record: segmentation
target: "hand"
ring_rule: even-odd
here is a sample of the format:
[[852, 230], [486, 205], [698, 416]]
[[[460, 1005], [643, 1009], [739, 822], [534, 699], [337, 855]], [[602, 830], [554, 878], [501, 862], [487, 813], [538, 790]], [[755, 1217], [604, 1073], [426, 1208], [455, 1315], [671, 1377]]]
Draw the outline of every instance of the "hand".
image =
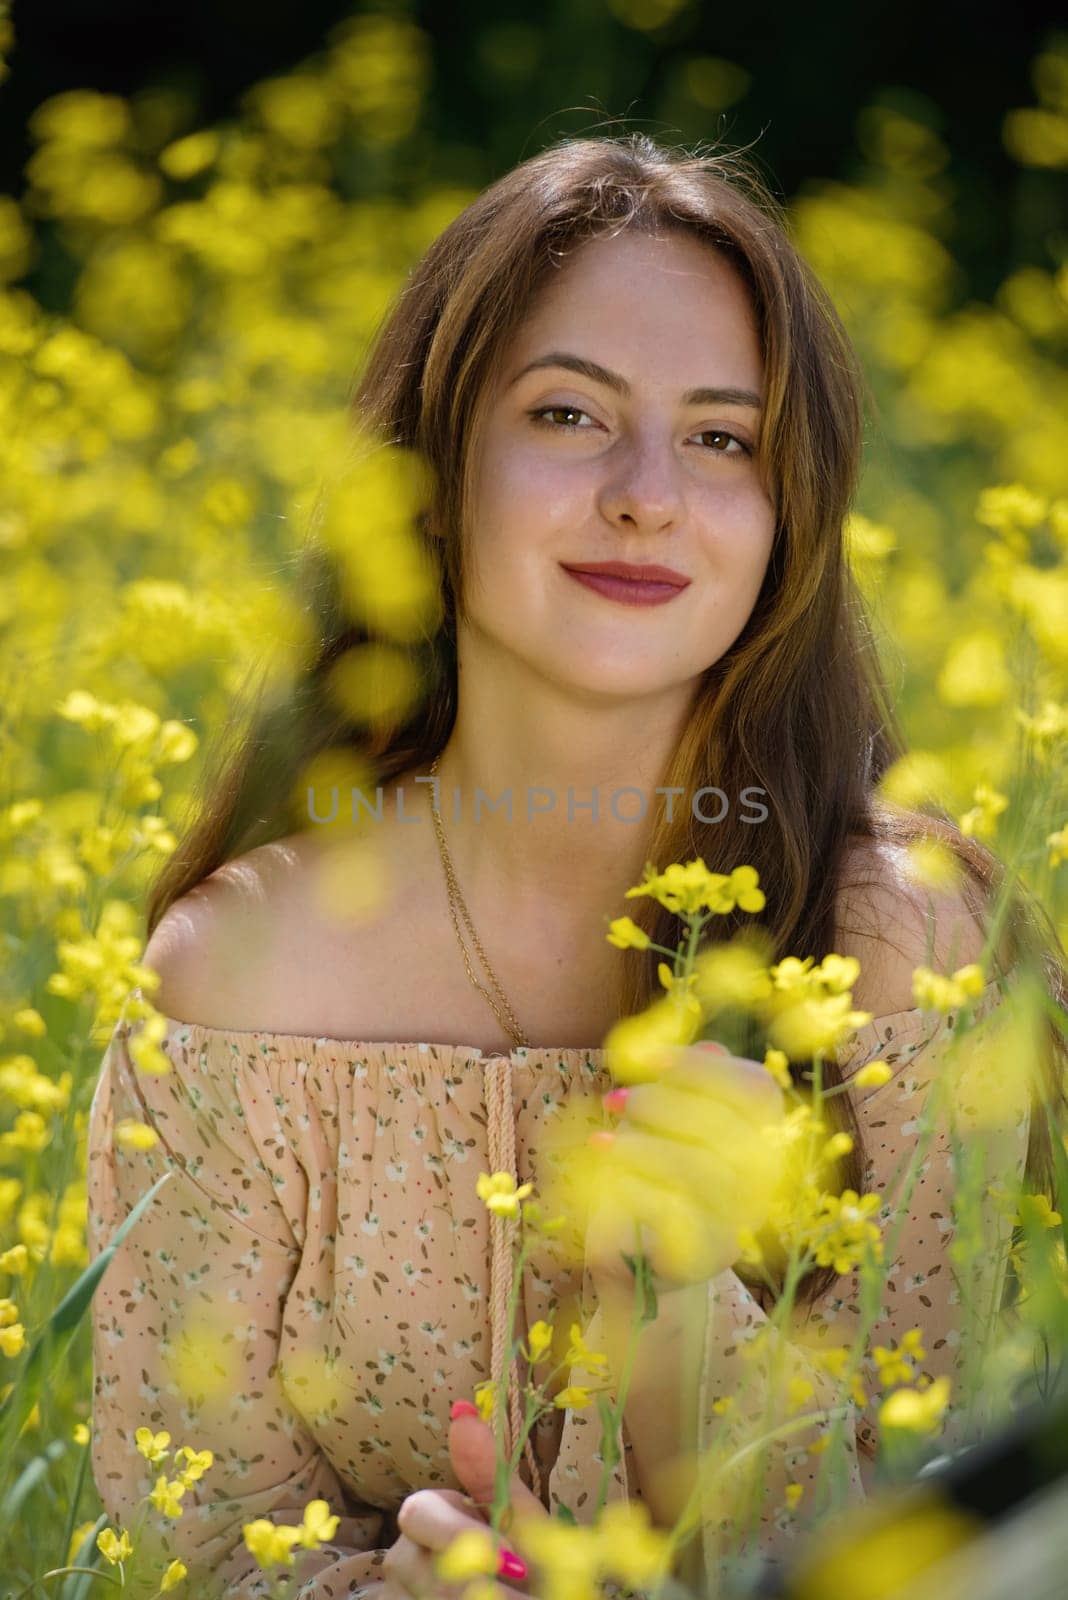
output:
[[[397, 1517], [400, 1536], [387, 1552], [382, 1569], [386, 1576], [386, 1595], [376, 1590], [376, 1600], [410, 1600], [410, 1596], [433, 1596], [433, 1600], [458, 1600], [466, 1585], [446, 1583], [435, 1574], [434, 1559], [460, 1533], [471, 1527], [488, 1528], [494, 1490], [495, 1448], [493, 1432], [471, 1405], [459, 1402], [450, 1421], [449, 1450], [453, 1472], [466, 1491], [424, 1489], [411, 1493], [403, 1502]], [[499, 1600], [530, 1600], [530, 1591], [521, 1585], [527, 1576], [524, 1564], [512, 1553], [497, 1581]], [[514, 1473], [510, 1487], [510, 1505], [521, 1516], [549, 1516], [540, 1499]]]
[[660, 1290], [702, 1282], [729, 1268], [741, 1255], [740, 1228], [756, 1230], [767, 1220], [782, 1156], [774, 1134], [785, 1118], [782, 1091], [760, 1062], [730, 1055], [722, 1045], [708, 1040], [698, 1045], [671, 1047], [671, 1064], [656, 1081], [609, 1091], [602, 1102], [621, 1117], [614, 1130], [593, 1135], [590, 1142], [600, 1158], [597, 1180], [602, 1196], [589, 1221], [586, 1252], [595, 1284], [616, 1288], [633, 1283], [623, 1256], [635, 1254], [635, 1223], [640, 1225], [641, 1246]]

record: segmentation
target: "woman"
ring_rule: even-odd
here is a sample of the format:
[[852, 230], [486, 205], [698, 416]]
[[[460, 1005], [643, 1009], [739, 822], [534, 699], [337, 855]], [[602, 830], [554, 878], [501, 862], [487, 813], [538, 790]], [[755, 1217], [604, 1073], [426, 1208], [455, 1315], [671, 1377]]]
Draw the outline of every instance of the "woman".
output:
[[[558, 144], [499, 179], [448, 227], [414, 270], [371, 349], [353, 404], [362, 428], [422, 454], [433, 490], [422, 532], [442, 565], [442, 625], [412, 651], [428, 692], [400, 725], [363, 729], [331, 696], [332, 668], [368, 635], [342, 613], [328, 567], [309, 549], [321, 635], [290, 706], [264, 711], [226, 767], [206, 779], [202, 815], [154, 888], [145, 963], [160, 975], [168, 1076], [146, 1075], [130, 1021], [116, 1029], [92, 1111], [89, 1216], [94, 1254], [167, 1165], [177, 1168], [109, 1269], [95, 1300], [95, 1477], [109, 1513], [124, 1522], [157, 1473], [130, 1445], [138, 1423], [216, 1455], [160, 1547], [229, 1599], [262, 1592], [240, 1529], [255, 1518], [293, 1524], [316, 1496], [342, 1515], [332, 1542], [297, 1559], [305, 1596], [339, 1596], [364, 1583], [416, 1590], [483, 1463], [479, 1420], [447, 1413], [490, 1374], [495, 1317], [487, 1220], [473, 1193], [476, 1173], [500, 1166], [514, 1134], [517, 1175], [536, 1172], [538, 1142], [569, 1090], [610, 1087], [598, 1049], [609, 1026], [658, 992], [654, 953], [610, 946], [605, 919], [628, 909], [660, 945], [678, 943], [679, 921], [652, 901], [622, 901], [647, 861], [757, 867], [776, 957], [838, 951], [862, 963], [853, 1003], [873, 1016], [829, 1081], [888, 1049], [929, 1083], [953, 1024], [913, 1007], [912, 969], [980, 962], [991, 975], [976, 1014], [998, 1002], [995, 974], [1023, 959], [1045, 936], [1023, 903], [995, 942], [985, 923], [998, 864], [943, 818], [890, 814], [872, 789], [903, 749], [842, 544], [859, 465], [862, 416], [857, 363], [831, 304], [790, 243], [777, 206], [735, 156], [678, 154], [637, 135]], [[327, 903], [338, 837], [290, 807], [316, 755], [344, 750], [364, 758], [385, 801], [372, 835], [389, 893], [360, 919], [341, 921]], [[644, 1496], [663, 1520], [675, 1507], [660, 1470], [680, 1449], [667, 1419], [690, 1403], [665, 1360], [671, 1317], [648, 1329], [613, 1492]], [[541, 1504], [587, 1516], [599, 1469], [597, 1419], [559, 1411], [538, 1432], [522, 1472]], [[742, 1343], [771, 1305], [726, 1262], [709, 1284], [704, 1400], [732, 1392]], [[842, 1181], [858, 1190], [886, 1183], [902, 1151], [907, 1108], [893, 1085], [845, 1099], [856, 1142]], [[943, 1146], [918, 1187], [899, 1252], [911, 1279], [945, 1243], [928, 1237], [931, 1208], [947, 1205], [948, 1153]], [[902, 869], [904, 842], [937, 833], [962, 859], [965, 888], [925, 897]], [[847, 1338], [857, 1284], [826, 1268], [802, 1285], [814, 1337]], [[524, 1281], [523, 1315], [568, 1325], [591, 1289], [536, 1261]], [[934, 1268], [925, 1298], [930, 1377], [954, 1370], [950, 1276]], [[789, 1540], [782, 1490], [815, 1474], [799, 1450], [781, 1452], [760, 1519], [765, 1552]], [[1007, 1124], [1006, 1161], [1042, 1180], [1045, 1123], [1020, 1106]], [[150, 1124], [162, 1142], [144, 1154], [115, 1150], [111, 1127], [123, 1115]], [[916, 1320], [916, 1302], [901, 1291], [872, 1336], [898, 1339]], [[854, 1419], [858, 1493], [868, 1477], [875, 1413]], [[706, 1070], [752, 1086], [755, 1063], [704, 1054]], [[820, 1400], [827, 1378], [800, 1339], [788, 1354]], [[622, 583], [590, 571], [609, 562], [644, 569]], [[475, 800], [513, 792], [513, 817]], [[722, 938], [751, 919], [740, 911], [720, 921]], [[1050, 954], [1046, 972], [1058, 997], [1064, 980]]]

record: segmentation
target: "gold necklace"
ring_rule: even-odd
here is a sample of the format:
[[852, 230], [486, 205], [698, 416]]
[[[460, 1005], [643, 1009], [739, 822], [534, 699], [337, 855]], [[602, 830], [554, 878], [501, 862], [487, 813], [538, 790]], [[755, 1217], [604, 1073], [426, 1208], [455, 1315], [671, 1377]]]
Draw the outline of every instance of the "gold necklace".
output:
[[[492, 969], [474, 927], [459, 887], [445, 839], [439, 810], [436, 801], [436, 784], [431, 786], [432, 814], [447, 886], [450, 913], [467, 972], [474, 987], [480, 991], [489, 1003], [502, 1026], [518, 1046], [529, 1047], [529, 1040], [521, 1028], [497, 978]], [[457, 907], [462, 914], [480, 959], [507, 1014], [507, 1021], [490, 993], [475, 976], [457, 917]], [[429, 769], [431, 777], [436, 775], [438, 760], [436, 756]]]

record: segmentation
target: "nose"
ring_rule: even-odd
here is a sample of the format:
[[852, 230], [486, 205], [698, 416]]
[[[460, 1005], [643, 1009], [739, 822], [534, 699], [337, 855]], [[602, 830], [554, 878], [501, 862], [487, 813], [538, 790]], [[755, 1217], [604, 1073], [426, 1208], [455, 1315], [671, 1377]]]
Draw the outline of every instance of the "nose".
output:
[[609, 523], [647, 533], [668, 531], [681, 523], [684, 508], [683, 471], [670, 446], [655, 440], [647, 439], [631, 445], [619, 457], [614, 474], [602, 490], [600, 509]]

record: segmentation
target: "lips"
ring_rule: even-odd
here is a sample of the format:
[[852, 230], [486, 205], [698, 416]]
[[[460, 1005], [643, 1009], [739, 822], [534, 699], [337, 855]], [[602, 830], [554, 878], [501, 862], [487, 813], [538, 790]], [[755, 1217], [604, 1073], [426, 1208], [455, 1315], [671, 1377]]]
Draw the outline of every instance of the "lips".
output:
[[634, 564], [616, 561], [597, 563], [562, 563], [568, 571], [618, 579], [631, 583], [648, 583], [682, 588], [688, 585], [690, 579], [683, 574], [664, 566], [656, 564]]
[[[677, 598], [689, 584], [689, 580], [671, 569], [647, 566], [636, 567], [625, 563], [594, 564], [581, 567], [561, 564], [562, 569], [577, 583], [613, 602], [640, 607], [660, 605]], [[667, 573], [666, 579], [655, 575]]]

